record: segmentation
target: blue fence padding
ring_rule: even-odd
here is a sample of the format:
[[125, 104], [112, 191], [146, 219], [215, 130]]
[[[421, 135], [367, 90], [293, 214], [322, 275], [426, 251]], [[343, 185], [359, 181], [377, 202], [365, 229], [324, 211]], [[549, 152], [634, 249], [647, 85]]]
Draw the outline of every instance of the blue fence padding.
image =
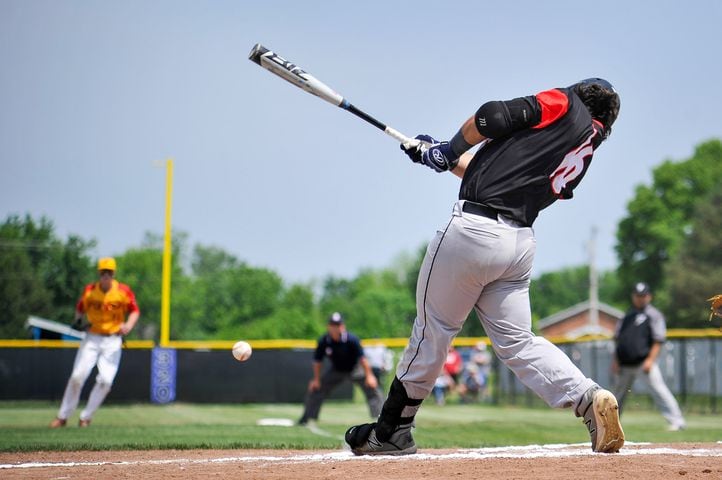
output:
[[152, 403], [163, 404], [173, 402], [176, 397], [176, 387], [177, 359], [176, 350], [171, 348], [157, 347], [153, 347], [151, 355], [151, 374], [150, 397]]

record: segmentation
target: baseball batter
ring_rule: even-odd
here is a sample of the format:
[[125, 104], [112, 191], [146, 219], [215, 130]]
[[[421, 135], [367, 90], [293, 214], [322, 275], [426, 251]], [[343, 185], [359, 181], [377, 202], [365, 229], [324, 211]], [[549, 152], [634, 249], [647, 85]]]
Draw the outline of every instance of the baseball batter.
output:
[[86, 337], [82, 340], [77, 352], [72, 372], [67, 384], [57, 417], [50, 424], [51, 428], [63, 427], [78, 405], [82, 388], [93, 368], [97, 365], [98, 373], [94, 386], [90, 393], [86, 407], [80, 414], [79, 427], [89, 426], [94, 413], [101, 405], [110, 390], [120, 364], [122, 348], [122, 337], [131, 332], [138, 320], [140, 313], [134, 294], [130, 287], [115, 280], [116, 264], [115, 259], [108, 257], [98, 261], [99, 281], [86, 286], [76, 306], [75, 313], [76, 324], [81, 323], [84, 315], [88, 322]]
[[[617, 452], [625, 442], [615, 396], [584, 375], [559, 348], [532, 333], [529, 288], [536, 243], [532, 226], [540, 211], [560, 199], [569, 199], [588, 170], [594, 152], [609, 135], [620, 106], [619, 96], [608, 81], [593, 77], [573, 85], [507, 101], [493, 101], [484, 103], [449, 142], [439, 142], [427, 135], [416, 136], [423, 146], [401, 145], [411, 160], [440, 172], [450, 171], [461, 178], [459, 201], [454, 204], [451, 220], [441, 228], [429, 245], [417, 282], [417, 317], [409, 340], [377, 422], [350, 427], [345, 438], [355, 454], [409, 454], [417, 451], [411, 432], [414, 418], [423, 400], [428, 396], [441, 369], [451, 340], [457, 335], [472, 308], [476, 310], [497, 356], [523, 383], [553, 407], [573, 407], [576, 416], [583, 417], [590, 434], [592, 449], [598, 452]], [[481, 145], [474, 155], [468, 151], [476, 145]]]

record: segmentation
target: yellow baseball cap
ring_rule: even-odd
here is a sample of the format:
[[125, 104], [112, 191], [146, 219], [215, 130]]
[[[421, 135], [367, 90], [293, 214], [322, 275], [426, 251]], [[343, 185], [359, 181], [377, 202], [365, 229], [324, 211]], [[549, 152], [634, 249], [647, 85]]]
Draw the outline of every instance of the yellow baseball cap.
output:
[[105, 258], [100, 258], [98, 262], [98, 270], [108, 270], [115, 271], [116, 269], [116, 262], [114, 258], [110, 257], [103, 257]]

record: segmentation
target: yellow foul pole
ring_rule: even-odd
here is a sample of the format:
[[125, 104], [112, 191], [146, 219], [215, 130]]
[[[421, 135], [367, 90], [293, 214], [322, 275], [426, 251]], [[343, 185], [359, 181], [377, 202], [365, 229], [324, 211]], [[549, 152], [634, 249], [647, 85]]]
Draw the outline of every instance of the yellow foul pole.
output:
[[160, 344], [161, 347], [168, 347], [170, 339], [170, 298], [171, 276], [171, 250], [172, 238], [171, 221], [172, 199], [173, 169], [173, 160], [169, 158], [166, 162], [166, 188], [165, 211], [164, 246], [163, 250], [162, 271], [161, 313]]

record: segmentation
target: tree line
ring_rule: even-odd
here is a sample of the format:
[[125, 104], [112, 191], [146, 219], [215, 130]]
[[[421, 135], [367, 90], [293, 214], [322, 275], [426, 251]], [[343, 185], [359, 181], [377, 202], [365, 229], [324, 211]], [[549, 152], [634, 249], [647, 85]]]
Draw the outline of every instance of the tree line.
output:
[[[187, 233], [173, 232], [171, 311], [171, 338], [175, 340], [314, 338], [324, 331], [326, 317], [335, 310], [343, 313], [350, 329], [364, 338], [408, 336], [415, 317], [415, 286], [425, 247], [402, 254], [386, 268], [361, 270], [353, 279], [329, 276], [320, 281], [288, 284], [274, 271], [253, 266], [218, 247], [189, 243]], [[618, 269], [599, 273], [599, 300], [624, 310], [628, 307], [630, 285], [643, 280], [654, 288], [656, 305], [667, 315], [669, 327], [708, 327], [706, 298], [722, 292], [722, 253], [718, 239], [722, 230], [722, 141], [714, 139], [698, 145], [690, 158], [680, 161], [666, 160], [652, 171], [652, 184], [638, 186], [617, 229]], [[97, 242], [74, 235], [60, 239], [50, 218], [10, 215], [0, 226], [0, 338], [27, 338], [30, 332], [24, 327], [28, 314], [70, 323], [74, 306], [84, 285], [96, 280], [95, 260], [91, 254]], [[148, 232], [140, 245], [115, 256], [118, 261], [117, 279], [132, 286], [142, 311], [141, 321], [132, 337], [157, 340], [159, 328], [162, 254], [162, 237]], [[577, 266], [543, 274], [533, 279], [530, 292], [534, 321], [588, 299], [589, 266]], [[460, 334], [466, 336], [484, 335], [473, 311]]]

